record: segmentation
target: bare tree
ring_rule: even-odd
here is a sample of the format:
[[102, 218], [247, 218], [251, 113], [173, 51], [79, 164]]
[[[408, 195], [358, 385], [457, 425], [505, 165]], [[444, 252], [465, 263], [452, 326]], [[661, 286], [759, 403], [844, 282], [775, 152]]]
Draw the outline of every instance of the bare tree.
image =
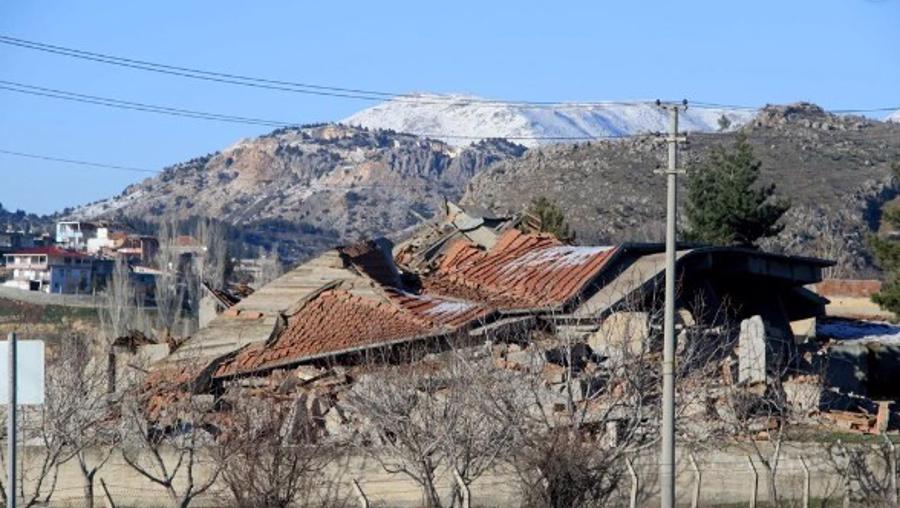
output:
[[160, 332], [167, 336], [171, 335], [180, 318], [185, 299], [185, 289], [180, 278], [181, 264], [181, 256], [176, 244], [178, 233], [178, 225], [174, 220], [165, 219], [160, 222], [158, 233], [159, 246], [156, 252], [155, 263], [159, 271], [155, 281], [154, 292], [157, 319], [156, 326]]
[[624, 457], [639, 451], [653, 441], [654, 381], [648, 348], [642, 344], [624, 346], [622, 339], [607, 341], [606, 356], [596, 354], [585, 342], [550, 334], [537, 337], [526, 348], [512, 347], [499, 357], [499, 362], [508, 369], [508, 379], [494, 391], [488, 414], [490, 418], [507, 422], [515, 430], [513, 452], [508, 458], [522, 484], [527, 505], [557, 507], [598, 506], [607, 503], [618, 487], [624, 472]]
[[[60, 465], [74, 458], [78, 460], [85, 477], [85, 493], [92, 492], [93, 476], [106, 460], [102, 455], [98, 463], [89, 466], [86, 456], [88, 448], [100, 443], [108, 443], [103, 437], [110, 414], [104, 404], [105, 376], [102, 370], [94, 370], [91, 361], [91, 348], [83, 338], [71, 335], [64, 337], [49, 359], [46, 380], [44, 403], [38, 406], [24, 406], [20, 409], [22, 438], [38, 442], [36, 459], [22, 469], [17, 495], [23, 506], [47, 505], [55, 493]], [[9, 494], [7, 486], [3, 485], [3, 499]]]
[[[749, 454], [762, 469], [770, 501], [776, 504], [780, 501], [776, 478], [784, 453], [785, 445], [797, 424], [808, 420], [808, 413], [818, 410], [823, 388], [821, 367], [805, 361], [795, 347], [784, 345], [793, 343], [793, 337], [787, 337], [766, 328], [760, 340], [764, 341], [764, 351], [760, 351], [761, 358], [753, 360], [745, 350], [738, 362], [757, 363], [761, 379], [744, 379], [730, 374], [719, 383], [705, 385], [705, 392], [713, 395], [710, 406], [715, 406], [706, 415], [711, 437], [727, 442]], [[725, 334], [734, 336], [734, 332]]]
[[273, 247], [269, 252], [260, 251], [258, 258], [259, 274], [258, 279], [254, 281], [255, 287], [259, 288], [278, 278], [283, 272], [283, 267], [279, 259], [277, 247]]
[[406, 475], [422, 488], [426, 506], [433, 508], [443, 506], [435, 482], [437, 470], [448, 460], [444, 449], [440, 444], [441, 435], [437, 428], [438, 421], [442, 419], [445, 405], [437, 393], [444, 385], [443, 376], [435, 369], [400, 366], [387, 366], [359, 380], [344, 400], [358, 418], [362, 419], [368, 432], [364, 434], [365, 440], [359, 443], [359, 449], [379, 463], [387, 473]]
[[105, 289], [101, 294], [98, 311], [103, 339], [108, 343], [118, 337], [124, 336], [133, 330], [137, 330], [142, 332], [149, 331], [145, 313], [131, 276], [131, 271], [126, 260], [120, 257], [116, 259], [112, 275]]
[[94, 502], [94, 480], [97, 473], [106, 464], [119, 442], [119, 434], [107, 392], [107, 374], [101, 358], [86, 341], [78, 337], [66, 336], [59, 345], [54, 363], [47, 378], [48, 404], [51, 410], [45, 423], [48, 433], [54, 435], [53, 440], [64, 443], [63, 460], [75, 460], [83, 478], [85, 506], [92, 507]]
[[216, 441], [209, 420], [212, 408], [212, 396], [193, 394], [190, 372], [200, 372], [188, 366], [179, 372], [155, 371], [136, 388], [135, 392], [124, 397], [120, 405], [120, 424], [123, 438], [122, 455], [125, 462], [141, 476], [165, 489], [174, 507], [185, 508], [211, 488], [219, 477], [226, 463], [208, 458], [215, 456]]
[[327, 440], [311, 419], [305, 404], [306, 399], [269, 392], [250, 393], [246, 390], [235, 389], [225, 397], [230, 407], [227, 422], [223, 426], [217, 449], [220, 455], [217, 459], [227, 464], [222, 474], [222, 479], [237, 506], [241, 508], [286, 508], [290, 506], [318, 506], [324, 504], [331, 492], [324, 469], [336, 460], [339, 449]]
[[203, 254], [194, 259], [201, 265], [199, 272], [201, 279], [215, 289], [223, 289], [225, 285], [228, 257], [225, 226], [220, 222], [209, 218], [205, 218], [198, 221], [194, 235], [203, 248]]
[[896, 506], [897, 492], [892, 492], [892, 488], [896, 488], [896, 458], [891, 456], [896, 453], [887, 435], [875, 442], [871, 442], [848, 445], [839, 440], [828, 446], [826, 461], [839, 475], [845, 479], [846, 484], [857, 487], [849, 494], [853, 502], [861, 506]]

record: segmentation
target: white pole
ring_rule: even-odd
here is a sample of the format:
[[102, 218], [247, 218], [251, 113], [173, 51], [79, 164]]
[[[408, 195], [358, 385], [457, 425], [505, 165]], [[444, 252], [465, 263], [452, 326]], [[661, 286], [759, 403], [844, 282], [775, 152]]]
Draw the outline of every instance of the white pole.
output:
[[695, 458], [693, 453], [690, 453], [689, 457], [692, 467], [694, 471], [694, 490], [691, 502], [691, 508], [698, 508], [701, 491], [701, 487], [702, 477], [701, 471]]
[[748, 464], [752, 474], [753, 479], [751, 486], [751, 492], [749, 506], [751, 508], [756, 508], [757, 504], [758, 494], [758, 474], [756, 469], [750, 456], [748, 454], [747, 458]]
[[637, 499], [639, 484], [639, 480], [635, 470], [632, 463], [630, 459], [626, 458], [625, 462], [632, 480], [632, 485], [630, 497], [630, 501], [629, 508], [636, 508], [637, 504]]
[[674, 325], [675, 307], [675, 283], [677, 192], [677, 163], [678, 119], [679, 108], [687, 104], [664, 104], [658, 103], [670, 112], [670, 131], [668, 139], [668, 167], [665, 172], [667, 179], [667, 196], [665, 297], [663, 359], [662, 372], [663, 378], [662, 405], [660, 479], [660, 496], [662, 508], [675, 508], [675, 381], [674, 376], [675, 366], [675, 329]]
[[17, 406], [16, 393], [17, 383], [16, 360], [17, 353], [16, 349], [17, 339], [15, 332], [8, 335], [8, 367], [9, 371], [8, 392], [7, 447], [7, 463], [8, 467], [7, 476], [7, 506], [10, 508], [16, 508], [16, 438]]
[[803, 508], [810, 508], [810, 471], [803, 457], [804, 456], [799, 456], [799, 461], [803, 470], [804, 477], [803, 492], [803, 500], [802, 504]]

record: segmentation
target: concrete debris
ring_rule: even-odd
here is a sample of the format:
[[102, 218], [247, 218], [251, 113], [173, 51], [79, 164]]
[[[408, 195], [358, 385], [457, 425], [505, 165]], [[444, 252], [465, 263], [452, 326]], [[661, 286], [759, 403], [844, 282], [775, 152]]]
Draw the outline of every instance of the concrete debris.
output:
[[641, 353], [648, 341], [650, 336], [649, 314], [645, 312], [627, 312], [623, 311], [614, 313], [603, 320], [599, 329], [588, 337], [588, 345], [595, 350], [610, 354], [623, 349], [633, 354]]
[[743, 383], [766, 383], [767, 346], [766, 328], [761, 316], [757, 315], [742, 321], [740, 325], [739, 346], [739, 369], [738, 380]]

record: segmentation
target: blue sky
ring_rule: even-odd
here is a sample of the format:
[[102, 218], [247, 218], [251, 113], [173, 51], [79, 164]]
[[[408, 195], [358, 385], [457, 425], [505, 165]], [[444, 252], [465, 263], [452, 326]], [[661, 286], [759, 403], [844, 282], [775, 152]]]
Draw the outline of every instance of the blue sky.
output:
[[[189, 67], [318, 84], [391, 91], [467, 92], [494, 98], [536, 100], [614, 100], [664, 97], [751, 105], [808, 100], [832, 109], [882, 107], [900, 104], [900, 0], [688, 1], [497, 2], [474, 1], [434, 2], [215, 2], [158, 0], [153, 2], [49, 2], [5, 1], [0, 6], [0, 34], [81, 49]], [[0, 149], [154, 169], [226, 147], [239, 138], [261, 134], [271, 129], [101, 108], [0, 91]], [[243, 88], [156, 75], [0, 45], [0, 79], [77, 92], [175, 107], [304, 123], [339, 119], [372, 103]], [[112, 195], [147, 175], [0, 156], [0, 202], [7, 208], [45, 213]]]

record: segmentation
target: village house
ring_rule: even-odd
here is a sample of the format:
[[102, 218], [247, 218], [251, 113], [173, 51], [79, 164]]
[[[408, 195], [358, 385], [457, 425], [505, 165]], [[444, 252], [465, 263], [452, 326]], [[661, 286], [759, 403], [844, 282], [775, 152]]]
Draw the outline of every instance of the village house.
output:
[[[426, 227], [411, 239], [396, 246], [383, 239], [337, 248], [306, 262], [237, 303], [218, 307], [223, 310], [155, 367], [165, 369], [199, 365], [208, 385], [243, 376], [257, 376], [306, 364], [350, 363], [369, 350], [419, 345], [438, 349], [452, 338], [474, 343], [505, 337], [527, 340], [532, 330], [551, 330], [603, 350], [600, 328], [624, 313], [643, 319], [649, 331], [652, 312], [659, 306], [664, 271], [663, 245], [629, 244], [606, 246], [570, 246], [547, 234], [530, 232], [519, 219], [483, 219], [448, 205], [447, 220]], [[706, 318], [702, 314], [730, 301], [737, 321], [760, 315], [772, 337], [790, 336], [790, 322], [823, 314], [826, 301], [803, 287], [821, 280], [821, 269], [830, 263], [822, 260], [772, 254], [746, 248], [680, 248], [677, 258], [682, 289], [678, 303], [685, 315]], [[708, 307], [696, 305], [702, 299]]]
[[85, 250], [88, 245], [88, 241], [97, 237], [99, 225], [91, 222], [75, 221], [61, 221], [56, 223], [56, 230], [55, 241], [57, 245], [64, 248], [74, 250]]
[[16, 231], [8, 228], [6, 231], [0, 232], [0, 254], [5, 254], [20, 249], [33, 247], [35, 246], [34, 237], [31, 235], [23, 231]]
[[81, 294], [90, 293], [92, 289], [95, 259], [80, 252], [64, 249], [57, 246], [42, 246], [18, 250], [5, 255], [7, 269], [12, 271], [12, 278], [4, 282], [4, 286], [27, 290], [61, 294]]

